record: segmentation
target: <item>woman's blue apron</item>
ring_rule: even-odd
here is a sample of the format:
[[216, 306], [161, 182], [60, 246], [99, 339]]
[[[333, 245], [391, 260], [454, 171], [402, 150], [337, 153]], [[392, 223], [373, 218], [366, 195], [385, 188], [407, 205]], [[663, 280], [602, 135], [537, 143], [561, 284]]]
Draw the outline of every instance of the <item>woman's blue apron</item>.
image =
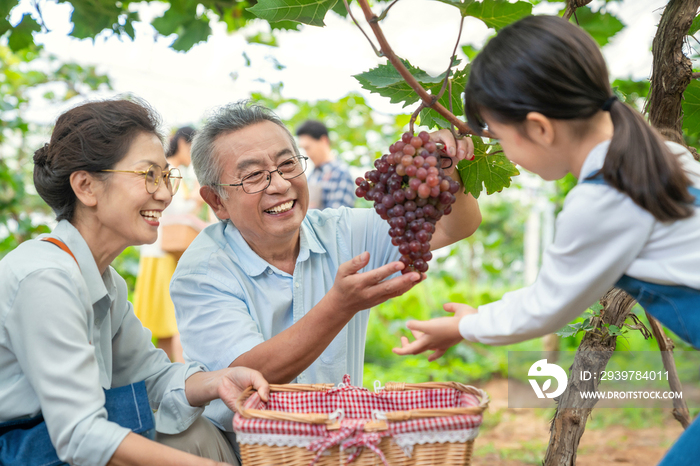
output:
[[[644, 281], [624, 275], [615, 285], [629, 294], [651, 315], [680, 338], [689, 343], [696, 349], [700, 349], [700, 290], [684, 286], [661, 285]], [[685, 431], [663, 459], [658, 466], [688, 466], [700, 464], [700, 422], [696, 419]], [[695, 197], [694, 205], [700, 208], [700, 189], [689, 187], [689, 193]], [[600, 176], [582, 180], [582, 183], [607, 184]]]
[[[17, 420], [0, 423], [0, 466], [53, 466], [67, 464], [58, 459], [54, 446], [50, 439], [46, 425], [41, 414], [33, 418]], [[153, 412], [149, 404], [145, 383], [143, 381], [131, 385], [105, 390], [105, 405], [108, 420], [116, 423], [148, 438], [154, 439], [155, 433]]]

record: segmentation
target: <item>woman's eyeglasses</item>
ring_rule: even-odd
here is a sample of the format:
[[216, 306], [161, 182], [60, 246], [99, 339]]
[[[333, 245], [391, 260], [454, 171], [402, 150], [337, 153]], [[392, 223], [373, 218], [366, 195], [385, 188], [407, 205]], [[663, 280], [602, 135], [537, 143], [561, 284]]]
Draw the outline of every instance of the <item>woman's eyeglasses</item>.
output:
[[139, 171], [137, 170], [114, 170], [110, 169], [100, 170], [100, 172], [132, 173], [144, 176], [146, 191], [150, 194], [154, 194], [160, 186], [161, 180], [163, 180], [171, 195], [175, 195], [179, 187], [182, 177], [179, 168], [172, 168], [166, 171], [165, 171], [158, 165], [153, 164], [146, 170]]

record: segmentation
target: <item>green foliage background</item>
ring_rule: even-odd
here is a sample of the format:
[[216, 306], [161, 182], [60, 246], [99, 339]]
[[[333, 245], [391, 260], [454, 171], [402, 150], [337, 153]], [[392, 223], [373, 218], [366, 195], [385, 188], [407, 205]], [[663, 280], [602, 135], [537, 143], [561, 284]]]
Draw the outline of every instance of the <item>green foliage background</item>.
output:
[[[364, 384], [369, 388], [374, 380], [416, 382], [431, 380], [454, 380], [475, 384], [506, 374], [508, 350], [541, 350], [539, 339], [505, 347], [493, 347], [464, 343], [453, 348], [437, 362], [428, 363], [424, 356], [399, 358], [390, 351], [406, 333], [405, 321], [443, 315], [442, 304], [449, 301], [464, 302], [476, 306], [499, 299], [505, 292], [522, 286], [523, 238], [527, 210], [516, 194], [521, 186], [516, 172], [509, 168], [497, 148], [480, 142], [477, 160], [461, 167], [466, 170], [480, 170], [487, 175], [466, 171], [463, 177], [480, 203], [484, 222], [473, 236], [436, 255], [427, 281], [400, 297], [374, 308], [368, 330]], [[48, 139], [50, 129], [24, 119], [34, 90], [41, 90], [42, 98], [51, 103], [72, 102], [99, 88], [110, 88], [109, 79], [91, 68], [72, 63], [60, 63], [34, 44], [34, 35], [44, 27], [39, 8], [10, 24], [10, 13], [19, 0], [0, 0], [0, 259], [20, 243], [48, 230], [53, 214], [37, 196], [31, 181], [31, 153]], [[417, 104], [417, 98], [391, 66], [384, 64], [355, 76], [364, 89], [405, 105], [407, 114], [392, 116], [376, 114], [361, 95], [350, 94], [337, 101], [307, 102], [283, 97], [283, 83], [273, 84], [267, 93], [254, 94], [250, 97], [280, 112], [291, 129], [308, 118], [322, 120], [330, 127], [333, 145], [341, 157], [354, 168], [368, 167], [407, 128], [410, 114]], [[248, 42], [275, 46], [279, 29], [303, 30], [301, 23], [320, 26], [328, 14], [346, 15], [343, 3], [335, 0], [171, 0], [164, 14], [150, 22], [157, 33], [170, 38], [172, 49], [185, 51], [210, 37], [212, 21], [223, 22], [231, 33], [261, 19], [269, 21], [269, 29], [246, 36]], [[71, 35], [77, 38], [93, 38], [99, 34], [115, 34], [127, 40], [134, 37], [134, 24], [140, 18], [133, 1], [71, 0], [73, 29]], [[494, 32], [527, 14], [543, 0], [520, 1], [490, 0], [437, 0], [455, 7], [455, 15], [476, 17]], [[603, 46], [627, 26], [606, 8], [608, 1], [577, 9], [576, 20]], [[461, 43], [466, 59], [451, 61], [452, 93], [446, 92], [439, 101], [461, 116], [462, 90], [468, 77], [470, 63], [479, 51], [473, 44]], [[684, 134], [688, 143], [696, 146], [700, 137], [700, 84], [693, 80], [684, 95]], [[650, 87], [648, 80], [617, 79], [612, 83], [619, 98], [642, 110]], [[132, 289], [138, 269], [138, 248], [128, 248], [113, 264]], [[619, 339], [618, 350], [656, 350], [656, 342], [645, 340], [639, 332], [628, 332]], [[441, 89], [444, 75], [431, 76], [402, 56], [412, 74], [434, 95]], [[560, 209], [566, 194], [576, 183], [572, 176], [557, 181], [552, 200]], [[447, 123], [431, 109], [421, 111], [418, 122], [425, 128], [447, 127]], [[576, 350], [582, 334], [561, 339], [561, 350]], [[611, 421], [641, 425], [638, 410]], [[610, 425], [601, 414], [594, 418], [593, 427]], [[700, 21], [696, 19], [689, 32], [692, 37], [700, 31]], [[389, 4], [378, 1], [372, 5], [378, 13]], [[493, 196], [481, 195], [500, 191], [511, 185], [505, 194]], [[495, 162], [503, 162], [502, 174], [492, 168]], [[358, 34], [358, 46], [367, 46]], [[692, 59], [700, 58], [691, 48]]]

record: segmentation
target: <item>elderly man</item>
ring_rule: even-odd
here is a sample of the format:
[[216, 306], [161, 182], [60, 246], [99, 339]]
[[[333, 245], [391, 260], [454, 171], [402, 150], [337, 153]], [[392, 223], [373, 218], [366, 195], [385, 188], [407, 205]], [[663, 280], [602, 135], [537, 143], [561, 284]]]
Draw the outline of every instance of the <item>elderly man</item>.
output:
[[[404, 267], [388, 233], [389, 225], [371, 209], [348, 209], [307, 210], [306, 158], [300, 156], [292, 136], [275, 114], [265, 108], [243, 102], [225, 106], [217, 111], [197, 134], [192, 146], [192, 160], [201, 188], [202, 197], [222, 221], [203, 230], [181, 258], [170, 286], [186, 360], [198, 360], [212, 370], [233, 366], [246, 366], [258, 370], [272, 383], [338, 383], [347, 372], [354, 384], [361, 384], [369, 308], [405, 292], [422, 279], [416, 272], [389, 278]], [[476, 199], [459, 193], [452, 214], [438, 222], [431, 244], [437, 249], [473, 234], [481, 219]], [[212, 402], [204, 413], [224, 431], [232, 431], [232, 412], [222, 403]], [[465, 140], [456, 148], [449, 130], [432, 134], [433, 140], [443, 142], [457, 158], [464, 158], [471, 147]]]

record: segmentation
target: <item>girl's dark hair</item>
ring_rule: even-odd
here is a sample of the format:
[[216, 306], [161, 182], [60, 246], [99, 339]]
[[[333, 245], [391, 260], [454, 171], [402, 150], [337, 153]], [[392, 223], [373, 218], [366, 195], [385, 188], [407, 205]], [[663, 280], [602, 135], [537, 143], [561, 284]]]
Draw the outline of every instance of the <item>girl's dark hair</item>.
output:
[[72, 173], [83, 170], [94, 173], [113, 168], [126, 154], [136, 136], [141, 133], [150, 133], [162, 138], [159, 132], [160, 116], [144, 102], [121, 100], [109, 100], [85, 103], [66, 112], [57, 119], [50, 141], [34, 153], [34, 184], [40, 196], [54, 211], [58, 220], [72, 220], [75, 210], [77, 198], [70, 185], [70, 177]]
[[[551, 16], [530, 16], [503, 28], [484, 48], [473, 61], [465, 93], [465, 112], [469, 126], [480, 135], [485, 127], [482, 111], [503, 124], [519, 124], [524, 122], [529, 112], [538, 112], [549, 118], [564, 120], [585, 120], [596, 114], [613, 95], [604, 58], [594, 40], [583, 30], [562, 18]], [[600, 173], [608, 184], [625, 193], [638, 205], [649, 212], [660, 222], [686, 218], [693, 214], [693, 198], [686, 188], [691, 184], [677, 157], [671, 153], [658, 132], [647, 123], [640, 114], [623, 102], [613, 101], [609, 109], [615, 131]]]
[[175, 134], [170, 138], [168, 150], [166, 154], [166, 158], [172, 157], [178, 152], [179, 146], [179, 141], [184, 141], [191, 144], [195, 134], [195, 129], [189, 126], [185, 126], [177, 130]]

